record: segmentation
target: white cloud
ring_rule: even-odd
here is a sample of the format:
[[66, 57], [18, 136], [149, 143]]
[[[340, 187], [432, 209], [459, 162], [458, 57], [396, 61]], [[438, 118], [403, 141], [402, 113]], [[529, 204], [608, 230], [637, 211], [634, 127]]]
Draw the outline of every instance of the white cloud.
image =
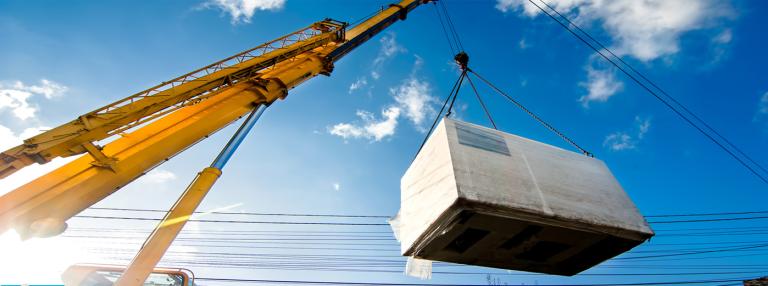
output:
[[23, 140], [41, 133], [46, 130], [50, 129], [50, 127], [40, 126], [41, 127], [27, 128], [25, 129], [17, 135], [10, 128], [0, 125], [0, 152], [19, 145], [23, 143]]
[[175, 179], [178, 177], [172, 172], [167, 170], [161, 169], [154, 169], [141, 178], [142, 180], [149, 183], [155, 183], [153, 184], [164, 183]]
[[328, 133], [347, 139], [370, 139], [377, 142], [380, 141], [386, 137], [394, 135], [398, 122], [398, 118], [401, 113], [400, 108], [392, 106], [382, 110], [380, 119], [376, 119], [372, 113], [365, 111], [358, 111], [357, 116], [362, 120], [362, 124], [340, 123], [328, 128]]
[[368, 83], [366, 77], [363, 77], [359, 78], [349, 86], [349, 90], [348, 91], [350, 94], [359, 89], [365, 87]]
[[32, 107], [28, 101], [28, 100], [32, 95], [32, 93], [25, 91], [10, 89], [0, 89], [0, 110], [6, 109], [10, 109], [15, 116], [20, 119], [25, 120], [31, 118], [35, 116], [36, 108]]
[[397, 54], [406, 52], [406, 49], [397, 43], [396, 39], [396, 35], [393, 33], [386, 33], [380, 40], [381, 47], [379, 53], [379, 58], [389, 58]]
[[387, 32], [389, 33], [384, 34], [380, 40], [380, 48], [377, 56], [374, 60], [372, 64], [371, 77], [375, 80], [379, 79], [381, 75], [381, 70], [385, 62], [396, 55], [401, 53], [405, 53], [407, 50], [396, 42], [396, 34], [392, 32]]
[[[19, 81], [8, 83], [0, 83], [0, 111], [6, 109], [10, 109], [15, 116], [22, 120], [32, 118], [37, 110], [30, 104], [29, 99], [35, 95], [41, 95], [49, 99], [63, 95], [68, 89], [64, 86], [48, 80], [42, 79], [38, 85], [27, 85]], [[26, 167], [3, 179], [0, 185], [0, 196], [29, 182], [43, 174], [47, 173], [75, 159], [78, 156], [74, 156], [66, 158], [57, 158], [46, 164], [41, 165], [35, 164]], [[23, 143], [23, 140], [36, 135], [51, 128], [45, 126], [31, 127], [25, 129], [20, 132], [17, 132], [5, 126], [0, 125], [0, 152], [19, 145]]]
[[[768, 117], [768, 92], [765, 92], [760, 98], [758, 102], [758, 106], [757, 111], [753, 118], [754, 123], [755, 122], [761, 122], [765, 121]], [[767, 124], [766, 127], [768, 127], [768, 126]], [[764, 130], [768, 130], [768, 128], [767, 129]]]
[[35, 117], [37, 109], [30, 103], [30, 99], [35, 95], [41, 95], [48, 99], [60, 97], [67, 91], [67, 87], [46, 79], [42, 79], [38, 85], [27, 85], [20, 81], [15, 81], [11, 83], [0, 83], [0, 111], [8, 109], [18, 118], [24, 120]]
[[598, 69], [590, 65], [586, 67], [587, 73], [587, 82], [580, 82], [579, 85], [585, 88], [589, 92], [578, 99], [584, 107], [588, 107], [590, 102], [606, 102], [611, 97], [623, 89], [623, 83], [615, 78], [615, 70], [611, 68]]
[[68, 89], [67, 87], [52, 81], [45, 79], [40, 79], [40, 85], [35, 85], [27, 86], [22, 83], [23, 82], [17, 81], [14, 84], [14, 88], [21, 90], [27, 90], [31, 92], [36, 94], [40, 94], [44, 95], [48, 99], [50, 99], [62, 96]]
[[637, 134], [637, 138], [639, 139], [643, 139], [645, 135], [649, 130], [651, 125], [651, 122], [649, 118], [643, 119], [639, 118], [641, 117], [636, 117], [635, 120], [637, 124], [637, 130], [638, 128]]
[[[29, 182], [43, 174], [47, 173], [75, 159], [77, 156], [65, 158], [57, 158], [46, 164], [42, 165], [33, 164], [22, 169], [3, 179], [0, 185], [0, 196]], [[0, 152], [4, 151], [10, 148], [20, 145], [24, 139], [34, 136], [49, 128], [45, 127], [27, 128], [18, 134], [6, 126], [0, 125]]]
[[713, 43], [714, 42], [718, 44], [727, 44], [731, 42], [733, 37], [731, 29], [725, 29], [713, 39]]
[[333, 183], [332, 185], [334, 190], [336, 191], [340, 191], [340, 183], [336, 182], [338, 183]]
[[217, 8], [227, 13], [231, 16], [231, 24], [246, 23], [250, 23], [251, 20], [256, 10], [277, 10], [283, 8], [285, 4], [285, 0], [208, 0], [202, 7], [212, 7]]
[[[559, 12], [566, 15], [581, 27], [597, 24], [611, 37], [607, 45], [617, 56], [629, 56], [646, 62], [674, 55], [680, 51], [680, 40], [683, 34], [696, 30], [710, 29], [717, 25], [722, 25], [725, 20], [732, 18], [734, 13], [729, 1], [707, 0], [584, 0], [547, 0], [546, 2]], [[579, 100], [587, 107], [590, 101], [604, 102], [621, 89], [621, 83], [615, 80], [614, 71], [590, 69], [588, 71], [588, 81], [580, 84], [588, 89], [589, 93]], [[497, 0], [496, 8], [503, 12], [516, 11], [530, 17], [535, 17], [543, 13], [527, 0]], [[731, 29], [718, 27], [719, 33], [711, 35], [713, 44], [712, 64], [718, 62], [726, 53], [725, 45], [733, 39]], [[546, 9], [545, 5], [538, 0], [534, 0], [536, 4]]]
[[636, 115], [635, 120], [635, 134], [630, 135], [631, 132], [625, 131], [615, 132], [608, 135], [604, 141], [604, 145], [613, 151], [618, 151], [636, 149], [639, 143], [645, 136], [648, 132], [651, 126], [651, 122], [650, 118], [642, 118]]
[[404, 109], [405, 115], [415, 126], [420, 127], [426, 117], [433, 115], [436, 111], [430, 104], [438, 101], [435, 97], [431, 96], [431, 89], [428, 83], [412, 77], [399, 86], [390, 89], [390, 93], [394, 98], [398, 105]]
[[636, 144], [631, 136], [624, 132], [617, 132], [610, 134], [605, 138], [604, 142], [604, 146], [605, 146], [614, 151], [619, 151], [629, 149], [634, 149], [636, 146]]
[[521, 50], [524, 50], [530, 47], [530, 46], [529, 42], [528, 44], [525, 38], [523, 38], [519, 40], [518, 45]]
[[[619, 55], [629, 55], [644, 61], [649, 61], [661, 57], [677, 53], [680, 49], [680, 37], [684, 33], [709, 27], [724, 18], [731, 16], [731, 8], [728, 1], [706, 0], [680, 0], [676, 1], [660, 0], [549, 0], [548, 3], [561, 13], [570, 14], [578, 24], [582, 25], [598, 22], [610, 35], [612, 39], [612, 49]], [[504, 12], [513, 11], [522, 11], [526, 16], [534, 17], [540, 14], [540, 10], [532, 4], [526, 0], [497, 0], [496, 8]]]
[[18, 145], [22, 143], [22, 139], [18, 138], [11, 129], [8, 128], [4, 126], [0, 125], [0, 150], [7, 150], [7, 149]]
[[401, 116], [405, 117], [420, 131], [424, 131], [425, 118], [433, 116], [436, 112], [432, 104], [439, 101], [431, 94], [431, 88], [428, 82], [418, 80], [412, 73], [412, 76], [396, 87], [390, 89], [389, 91], [395, 102], [382, 110], [380, 118], [376, 118], [374, 114], [370, 112], [359, 109], [356, 113], [360, 120], [356, 123], [340, 123], [328, 128], [328, 133], [347, 139], [368, 139], [378, 142], [385, 138], [395, 134], [398, 121]]

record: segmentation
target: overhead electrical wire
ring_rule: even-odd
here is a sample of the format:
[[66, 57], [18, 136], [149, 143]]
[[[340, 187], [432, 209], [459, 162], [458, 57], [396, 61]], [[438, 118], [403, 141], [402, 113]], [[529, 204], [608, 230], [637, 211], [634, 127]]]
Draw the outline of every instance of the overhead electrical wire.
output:
[[[223, 278], [205, 277], [195, 277], [196, 281], [229, 282], [245, 282], [258, 283], [281, 284], [302, 284], [325, 285], [375, 285], [398, 286], [487, 286], [487, 284], [448, 284], [426, 283], [396, 283], [374, 282], [357, 282], [335, 281], [320, 281], [298, 280], [276, 280], [254, 279]], [[580, 286], [584, 285], [599, 286], [606, 286], [610, 285], [617, 286], [630, 286], [653, 285], [671, 285], [694, 284], [716, 283], [729, 282], [740, 282], [749, 279], [753, 279], [753, 277], [734, 277], [732, 278], [718, 279], [698, 280], [646, 282], [632, 283], [601, 283], [579, 284], [536, 284], [540, 286]]]
[[731, 212], [709, 213], [703, 213], [681, 214], [672, 214], [652, 215], [648, 215], [644, 217], [654, 217], [652, 218], [661, 217], [673, 217], [696, 216], [715, 216], [734, 215], [757, 214], [768, 214], [768, 210], [764, 211], [753, 211], [735, 212]]
[[[203, 243], [207, 242], [222, 243], [228, 244], [191, 244], [187, 243], [179, 244], [179, 246], [200, 247], [223, 248], [230, 247], [244, 249], [284, 249], [291, 250], [295, 249], [314, 250], [331, 250], [335, 251], [338, 250], [364, 252], [372, 251], [373, 252], [382, 252], [399, 253], [399, 249], [394, 244], [392, 248], [387, 249], [377, 248], [331, 248], [325, 247], [321, 248], [313, 247], [280, 247], [280, 241], [270, 242], [265, 243], [277, 244], [277, 246], [263, 247], [251, 246], [254, 244], [262, 244], [262, 241], [248, 241], [249, 245], [234, 245], [230, 243], [243, 242], [241, 241], [218, 240], [196, 239], [183, 239], [179, 242], [188, 242]], [[661, 249], [661, 250], [634, 250], [628, 253], [630, 254], [659, 253], [674, 254], [678, 255], [683, 254], [687, 255], [707, 253], [713, 250], [717, 250], [720, 252], [765, 252], [767, 249], [753, 249], [760, 247], [764, 248], [765, 244], [759, 245], [755, 243], [750, 245], [741, 245], [744, 247], [735, 248], [732, 246], [721, 246], [706, 248]], [[130, 239], [125, 239], [121, 241], [120, 246], [127, 246], [132, 245], [138, 247], [140, 238], [134, 238]], [[118, 248], [95, 244], [90, 249], [113, 250], [132, 250], [127, 248]], [[120, 241], [120, 239], [108, 238], [115, 241]], [[693, 251], [706, 251], [704, 252], [689, 253]], [[129, 240], [134, 240], [134, 242], [126, 242]], [[318, 245], [324, 245], [321, 241]], [[105, 238], [95, 238], [98, 239], [107, 239]], [[67, 238], [72, 238], [68, 235]]]
[[[188, 220], [192, 222], [215, 223], [232, 223], [255, 224], [275, 224], [298, 225], [338, 225], [361, 226], [389, 226], [389, 223], [369, 223], [347, 222], [307, 222], [285, 221], [265, 221], [243, 220], [225, 220], [193, 219]], [[648, 223], [653, 224], [691, 223], [716, 222], [754, 220], [759, 220], [768, 219], [768, 216], [744, 216], [740, 217], [707, 218], [699, 219], [665, 220], [660, 220], [648, 221]], [[162, 220], [159, 218], [132, 217], [124, 216], [111, 216], [89, 215], [78, 215], [73, 218], [108, 219], [131, 220], [138, 220], [157, 221]], [[382, 218], [385, 216], [364, 216], [326, 215], [320, 214], [316, 215], [308, 214], [269, 214], [269, 215], [292, 216], [306, 216], [329, 217], [343, 217], [350, 218], [354, 217], [363, 218]], [[156, 211], [152, 210], [152, 212], [165, 212], [163, 211]]]
[[707, 222], [730, 221], [751, 220], [755, 220], [768, 219], [768, 216], [758, 216], [754, 217], [748, 217], [728, 218], [724, 218], [702, 219], [698, 219], [680, 220], [658, 221], [649, 221], [649, 223], [653, 224], [657, 224], [680, 223], [692, 223]]
[[725, 249], [705, 250], [686, 252], [682, 253], [666, 254], [651, 255], [641, 256], [634, 256], [613, 258], [613, 260], [625, 260], [640, 259], [651, 258], [666, 257], [679, 256], [712, 253], [727, 252], [732, 251], [752, 249], [760, 248], [764, 248], [768, 247], [768, 244], [759, 244], [761, 245], [756, 245], [736, 247], [729, 248]]
[[[357, 262], [350, 257], [382, 257], [377, 254], [364, 254], [368, 251], [398, 253], [397, 248], [387, 249], [377, 247], [395, 246], [393, 239], [387, 238], [381, 240], [390, 240], [393, 244], [355, 243], [354, 240], [364, 240], [377, 237], [377, 234], [388, 234], [388, 231], [337, 231], [323, 230], [315, 233], [296, 230], [273, 230], [249, 231], [240, 229], [211, 231], [207, 233], [201, 232], [196, 235], [208, 234], [203, 238], [181, 236], [179, 240], [180, 244], [203, 248], [208, 247], [230, 251], [236, 249], [257, 249], [266, 250], [281, 249], [285, 250], [302, 249], [309, 251], [335, 250], [355, 253], [358, 255], [331, 255], [327, 257], [317, 254], [299, 257], [275, 254], [270, 258], [265, 258], [252, 253], [234, 253], [222, 252], [207, 254], [203, 252], [193, 254], [207, 256], [188, 262], [184, 265], [205, 265], [201, 259], [220, 259], [209, 266], [225, 265], [233, 260], [243, 268], [270, 268], [280, 270], [308, 270], [316, 264], [312, 261], [322, 261], [336, 257], [340, 259], [330, 265], [340, 269], [320, 269], [316, 271], [349, 271], [348, 267], [358, 267], [352, 271], [367, 272], [374, 272], [386, 267], [404, 267], [404, 262], [378, 259], [363, 259]], [[715, 246], [709, 249], [666, 249], [646, 251], [635, 251], [630, 253], [651, 255], [620, 257], [613, 260], [617, 262], [692, 260], [709, 260], [733, 257], [751, 257], [768, 255], [762, 248], [767, 243], [759, 241], [730, 241], [714, 243], [701, 242]], [[207, 213], [212, 215], [287, 216], [357, 219], [379, 219], [387, 216], [333, 214], [259, 213], [249, 212]], [[725, 212], [721, 213], [687, 214], [665, 214], [658, 217], [672, 217], [681, 216], [697, 218], [700, 214], [708, 220], [735, 219], [750, 219], [756, 216], [743, 217], [758, 214], [762, 212]], [[163, 210], [130, 209], [118, 208], [104, 208], [97, 211], [124, 212], [150, 212], [163, 213]], [[712, 230], [716, 232], [688, 232], [681, 235], [727, 235], [727, 233], [717, 232], [718, 228], [698, 228], [693, 230], [707, 231]], [[740, 227], [731, 227], [734, 233], [747, 235], [761, 234], [759, 228], [755, 231], [754, 227], [740, 230]], [[707, 254], [714, 253], [755, 252], [761, 252], [756, 254], [713, 256]], [[612, 265], [606, 268], [640, 269], [651, 269], [646, 267], [636, 267], [629, 265]], [[729, 270], [726, 266], [719, 268], [700, 266], [691, 266], [687, 269], [702, 269]], [[644, 245], [653, 247], [673, 244], [656, 243]], [[216, 239], [209, 239], [210, 235], [220, 235], [229, 236]], [[243, 239], [231, 235], [246, 235], [249, 239]], [[733, 268], [743, 270], [756, 269], [752, 267]], [[122, 237], [106, 238], [102, 235], [101, 239], [114, 240]], [[690, 246], [697, 244], [692, 242], [678, 245]], [[311, 223], [326, 226], [325, 221]], [[742, 243], [741, 245], [724, 246], [729, 243]], [[316, 247], [320, 245], [339, 245], [330, 247]], [[259, 223], [273, 223], [270, 221], [259, 221]], [[104, 248], [103, 252], [110, 253], [108, 248]], [[207, 220], [219, 222], [231, 220]], [[240, 220], [237, 222], [252, 222], [249, 220]], [[174, 258], [179, 256], [175, 254], [168, 257]], [[131, 240], [123, 240], [122, 245]], [[678, 222], [691, 222], [687, 219]], [[437, 263], [436, 268], [444, 267]], [[275, 223], [294, 223], [283, 221]], [[399, 270], [387, 270], [393, 273]], [[271, 234], [276, 239], [269, 239]], [[332, 221], [332, 225], [340, 224]], [[659, 276], [665, 273], [655, 273]], [[673, 222], [668, 219], [665, 223]], [[375, 225], [388, 225], [383, 223]], [[79, 230], [75, 227], [71, 230]]]
[[[243, 220], [223, 220], [201, 219], [190, 219], [189, 222], [210, 223], [224, 223], [247, 224], [265, 224], [288, 225], [318, 225], [341, 226], [389, 226], [389, 223], [361, 223], [339, 222], [308, 222], [286, 221], [265, 221]], [[650, 224], [662, 224], [685, 223], [719, 222], [727, 221], [756, 220], [768, 219], [768, 216], [762, 216], [758, 217], [725, 218], [709, 219], [676, 220], [660, 221], [649, 221]], [[163, 219], [159, 218], [134, 217], [120, 216], [108, 216], [86, 215], [77, 215], [72, 218], [99, 219], [128, 220], [151, 221], [159, 221]]]
[[[236, 234], [257, 236], [264, 235], [284, 235], [293, 236], [297, 235], [308, 236], [335, 236], [351, 234], [373, 237], [375, 235], [391, 236], [392, 231], [341, 231], [319, 230], [247, 230], [239, 229], [235, 230], [227, 229], [219, 229], [217, 230], [196, 230], [193, 232], [197, 234], [220, 235], [238, 235]], [[672, 234], [676, 232], [689, 231], [732, 231], [737, 233], [750, 231], [757, 232], [768, 231], [768, 226], [721, 227], [715, 226], [704, 228], [653, 228], [657, 233]], [[112, 232], [117, 233], [150, 233], [153, 229], [143, 228], [98, 228], [76, 227], [70, 227], [66, 231], [80, 232], [97, 231], [101, 233], [108, 233]]]
[[[608, 61], [614, 66], [671, 110], [677, 115], [691, 126], [718, 146], [759, 179], [768, 185], [768, 178], [751, 166], [722, 143], [685, 115], [638, 78], [605, 54], [600, 49], [570, 28], [569, 25], [576, 27], [578, 26], [563, 15], [558, 12], [543, 0], [537, 0], [546, 5], [567, 21], [567, 24], [561, 21], [551, 13], [542, 7], [533, 0], [527, 0], [532, 4], [589, 47], [603, 58]], [[749, 156], [733, 145], [726, 138], [726, 144], [730, 144], [735, 151], [743, 155], [746, 160], [750, 161], [759, 169], [768, 174], [768, 171]], [[610, 51], [610, 50], [592, 37], [588, 36], [605, 50]], [[579, 27], [578, 30], [582, 32], [586, 35], [590, 35]], [[674, 100], [679, 106], [683, 105]], [[705, 123], [705, 126], [709, 127], [713, 130], [709, 125]], [[723, 136], [715, 131], [718, 136]], [[625, 62], [626, 66], [632, 66]], [[672, 97], [667, 94], [668, 98]], [[694, 114], [695, 118], [699, 117]], [[691, 114], [690, 110], [686, 109]]]
[[[215, 263], [194, 263], [194, 265], [205, 266], [215, 266], [213, 268], [230, 268], [259, 269], [268, 269], [292, 271], [293, 270], [306, 271], [343, 272], [383, 273], [393, 273], [402, 274], [402, 270], [372, 269], [329, 267], [288, 268], [276, 267], [261, 267], [246, 263], [229, 263], [216, 261]], [[692, 275], [700, 276], [705, 275], [725, 275], [764, 274], [768, 271], [708, 271], [706, 272], [683, 272], [661, 273], [642, 272], [634, 273], [587, 273], [579, 274], [579, 276], [588, 277], [634, 276], [669, 276]], [[498, 272], [476, 272], [454, 271], [433, 271], [432, 274], [449, 275], [481, 275], [504, 276], [543, 276], [547, 274], [535, 273], [520, 273]], [[164, 260], [164, 263], [177, 263], [174, 259]], [[184, 261], [185, 264], [189, 261]]]
[[[386, 219], [392, 216], [378, 215], [358, 215], [336, 214], [308, 214], [286, 213], [268, 213], [246, 212], [233, 212], [211, 211], [197, 211], [193, 214], [210, 214], [233, 215], [269, 216], [283, 216], [306, 217], [328, 217], [351, 218], [382, 218]], [[159, 212], [166, 213], [168, 210], [154, 209], [123, 208], [94, 207], [88, 209], [90, 210], [98, 210], [121, 211], [144, 212]]]
[[[178, 263], [186, 265], [211, 266], [225, 268], [266, 269], [285, 270], [351, 272], [380, 273], [401, 273], [401, 271], [391, 270], [382, 270], [382, 267], [404, 267], [403, 261], [399, 261], [394, 264], [388, 263], [383, 264], [379, 262], [374, 263], [342, 258], [343, 256], [337, 258], [329, 257], [309, 256], [312, 260], [301, 262], [302, 258], [298, 256], [285, 256], [281, 255], [274, 257], [284, 260], [274, 260], [268, 257], [255, 260], [230, 259], [226, 256], [196, 256], [203, 253], [187, 253], [187, 255], [193, 254], [194, 260], [185, 260], [174, 253], [163, 263]], [[597, 273], [587, 273], [582, 276], [662, 276], [685, 275], [723, 275], [729, 273], [708, 270], [690, 273], [683, 272], [675, 273], [666, 272], [662, 273], [607, 273], [603, 274]], [[674, 267], [667, 267], [663, 269], [679, 268], [702, 269], [718, 267], [725, 267], [721, 265], [700, 265], [693, 267], [682, 267], [678, 264]], [[725, 265], [729, 267], [738, 266], [743, 274], [750, 274], [745, 270], [754, 269], [748, 265]], [[463, 275], [478, 274], [482, 273], [468, 273], [445, 271], [438, 271], [434, 273]], [[330, 267], [319, 267], [315, 264], [314, 259], [332, 262], [322, 264]], [[114, 257], [113, 259], [128, 261], [129, 257]], [[513, 275], [537, 275], [524, 273], [509, 273]], [[758, 270], [751, 273], [766, 273], [763, 268]], [[451, 266], [438, 263], [435, 267]], [[227, 258], [227, 260], [215, 260], [216, 257]], [[502, 274], [487, 273], [487, 275], [504, 275]], [[629, 267], [605, 267], [609, 268], [631, 268]], [[638, 264], [638, 269], [646, 267]], [[647, 266], [653, 268], [661, 265]], [[360, 269], [365, 267], [373, 269]], [[730, 271], [736, 275], [736, 271]], [[243, 257], [243, 254], [236, 254]]]
[[[393, 267], [398, 268], [404, 266], [404, 261], [387, 262], [378, 260], [380, 262], [349, 259], [338, 257], [310, 257], [314, 259], [303, 262], [301, 257], [286, 256], [274, 257], [284, 260], [275, 260], [269, 257], [253, 260], [233, 259], [225, 257], [227, 261], [208, 256], [195, 256], [187, 257], [174, 255], [164, 261], [164, 263], [173, 263], [197, 265], [203, 265], [216, 264], [213, 266], [243, 266], [252, 269], [301, 270], [361, 272], [391, 272], [383, 268]], [[698, 268], [686, 267], [681, 267], [677, 265], [664, 268], [665, 269], [707, 269], [696, 273], [669, 272], [635, 273], [635, 275], [650, 276], [683, 275], [721, 275], [726, 273], [714, 273], [723, 266], [717, 265], [702, 265]], [[630, 276], [634, 273], [585, 273], [584, 276]], [[747, 270], [761, 270], [754, 273], [768, 273], [764, 268], [757, 268], [747, 265], [735, 265], [744, 268], [739, 270], [743, 272]], [[444, 263], [435, 263], [434, 268], [458, 267]], [[637, 269], [656, 268], [664, 265], [652, 265], [646, 266], [638, 265]], [[471, 274], [466, 272], [454, 271], [438, 271], [445, 273], [453, 273]], [[517, 273], [508, 273], [512, 275], [543, 275], [541, 274]], [[130, 258], [114, 256], [110, 259], [127, 260]], [[316, 264], [317, 259], [327, 262], [321, 266]], [[620, 268], [631, 269], [632, 267], [607, 267], [603, 268]], [[727, 270], [728, 266], [723, 268]], [[399, 271], [391, 271], [394, 273]]]
[[[382, 215], [354, 214], [309, 213], [298, 213], [246, 212], [247, 211], [239, 212], [205, 211], [199, 211], [194, 214], [227, 215], [269, 216], [322, 217], [355, 218], [382, 218], [387, 219], [392, 216]], [[645, 215], [645, 217], [650, 218], [679, 217], [710, 216], [728, 216], [739, 215], [762, 214], [768, 214], [768, 210], [757, 210], [755, 211], [731, 212], [688, 213]], [[156, 209], [130, 208], [100, 207], [92, 207], [87, 209], [90, 210], [128, 212], [143, 212], [166, 213], [168, 210]]]
[[[395, 270], [350, 268], [339, 265], [332, 267], [312, 265], [312, 262], [304, 263], [299, 263], [303, 258], [299, 255], [280, 255], [276, 256], [252, 254], [228, 253], [186, 252], [169, 252], [169, 256], [164, 261], [164, 263], [178, 263], [215, 266], [221, 267], [232, 266], [236, 268], [243, 267], [250, 269], [257, 269], [299, 270], [304, 271], [310, 270], [325, 271], [352, 272], [387, 273], [402, 273], [401, 271]], [[626, 273], [588, 273], [580, 274], [580, 276], [665, 276], [692, 275], [723, 275], [768, 273], [768, 271], [713, 271], [688, 272], [674, 272], [658, 273], [654, 272]], [[435, 271], [434, 274], [460, 275], [493, 275], [516, 276], [538, 276], [545, 274], [533, 273], [505, 273], [483, 272], [441, 271]], [[311, 255], [309, 258], [327, 261], [330, 259], [341, 259], [338, 261], [348, 262], [351, 268], [358, 266], [360, 262], [365, 262], [366, 260], [347, 259], [348, 256], [327, 256]], [[265, 259], [269, 259], [269, 257], [280, 257], [296, 263], [288, 264], [275, 264], [271, 262], [268, 264], [263, 263]], [[258, 260], [210, 260], [210, 258], [226, 258], [230, 256], [234, 256], [258, 258]], [[278, 265], [292, 265], [298, 268], [274, 267]], [[193, 260], [184, 260], [184, 255], [191, 256], [186, 258], [196, 258]], [[116, 259], [129, 259], [129, 257], [113, 257]], [[124, 254], [129, 255], [131, 251], [125, 251]], [[395, 266], [402, 266], [401, 262]], [[113, 252], [111, 254], [117, 254]]]
[[[221, 243], [267, 243], [288, 244], [298, 242], [304, 242], [304, 244], [320, 245], [325, 244], [335, 244], [328, 241], [340, 241], [390, 241], [394, 244], [394, 239], [390, 238], [380, 239], [358, 238], [353, 236], [349, 237], [325, 238], [289, 238], [276, 236], [276, 238], [243, 238], [239, 237], [235, 238], [210, 238], [188, 237], [178, 237], [178, 241], [208, 242]], [[690, 249], [667, 249], [658, 251], [666, 254], [640, 256], [620, 257], [613, 260], [619, 260], [642, 259], [663, 257], [696, 255], [700, 254], [726, 252], [735, 252], [768, 247], [768, 243], [760, 244], [727, 246], [715, 247], [719, 249], [701, 249], [697, 251], [690, 251]], [[66, 235], [63, 237], [72, 238], [107, 239], [112, 241], [121, 240], [139, 240], [143, 237], [108, 236], [98, 235], [100, 236], [86, 235]], [[342, 245], [362, 245], [364, 244], [344, 243]], [[376, 245], [385, 246], [388, 244], [366, 244], [369, 245]], [[696, 244], [691, 242], [689, 245]]]
[[767, 174], [768, 172], [762, 165], [755, 161], [738, 147], [697, 115], [655, 83], [631, 65], [618, 56], [584, 30], [558, 11], [544, 0], [539, 0], [551, 10], [554, 12], [585, 35], [602, 49], [606, 51], [611, 55], [652, 86], [659, 91], [674, 103], [681, 108], [704, 126], [736, 151], [761, 170]]
[[[191, 219], [190, 219], [187, 222], [216, 223], [226, 223], [249, 224], [273, 224], [296, 225], [324, 225], [347, 226], [390, 226], [386, 223], [357, 223], [335, 222], [296, 222], [274, 221], [260, 221], [228, 220]], [[161, 221], [161, 218], [126, 217], [122, 216], [104, 216], [82, 215], [78, 215], [73, 218], [106, 219], [125, 220]]]

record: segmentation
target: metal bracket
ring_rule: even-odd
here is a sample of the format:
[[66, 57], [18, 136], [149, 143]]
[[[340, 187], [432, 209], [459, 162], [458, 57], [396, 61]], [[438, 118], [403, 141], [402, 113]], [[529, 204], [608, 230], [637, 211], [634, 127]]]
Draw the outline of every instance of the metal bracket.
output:
[[389, 4], [389, 7], [395, 7], [399, 8], [398, 14], [398, 18], [403, 21], [406, 20], [408, 11], [402, 5], [396, 4]]
[[118, 160], [116, 158], [110, 157], [103, 153], [101, 147], [97, 146], [91, 142], [86, 142], [82, 144], [85, 149], [92, 157], [95, 161], [91, 162], [91, 164], [98, 167], [107, 168], [113, 171], [113, 172], [117, 172], [117, 168], [116, 164]]

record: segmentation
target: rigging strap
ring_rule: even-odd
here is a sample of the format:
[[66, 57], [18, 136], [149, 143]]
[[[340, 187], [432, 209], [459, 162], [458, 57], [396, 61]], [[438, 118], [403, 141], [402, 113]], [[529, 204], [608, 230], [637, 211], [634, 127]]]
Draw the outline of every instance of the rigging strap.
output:
[[571, 139], [558, 130], [531, 111], [524, 106], [519, 102], [504, 92], [473, 70], [468, 68], [468, 71], [477, 77], [498, 93], [503, 96], [518, 107], [525, 112], [535, 120], [548, 129], [557, 135], [562, 139], [579, 150], [583, 154], [590, 157], [594, 157], [594, 154], [586, 150], [580, 146]]

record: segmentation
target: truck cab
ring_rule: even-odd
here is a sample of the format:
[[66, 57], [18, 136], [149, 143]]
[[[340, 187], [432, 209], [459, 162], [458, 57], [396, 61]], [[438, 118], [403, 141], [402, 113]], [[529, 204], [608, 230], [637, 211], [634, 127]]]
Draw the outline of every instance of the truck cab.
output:
[[[126, 266], [112, 265], [88, 264], [76, 264], [69, 267], [61, 276], [65, 286], [112, 286], [122, 274], [125, 270]], [[142, 285], [149, 286], [195, 286], [194, 281], [194, 275], [190, 270], [181, 268], [155, 268]]]

